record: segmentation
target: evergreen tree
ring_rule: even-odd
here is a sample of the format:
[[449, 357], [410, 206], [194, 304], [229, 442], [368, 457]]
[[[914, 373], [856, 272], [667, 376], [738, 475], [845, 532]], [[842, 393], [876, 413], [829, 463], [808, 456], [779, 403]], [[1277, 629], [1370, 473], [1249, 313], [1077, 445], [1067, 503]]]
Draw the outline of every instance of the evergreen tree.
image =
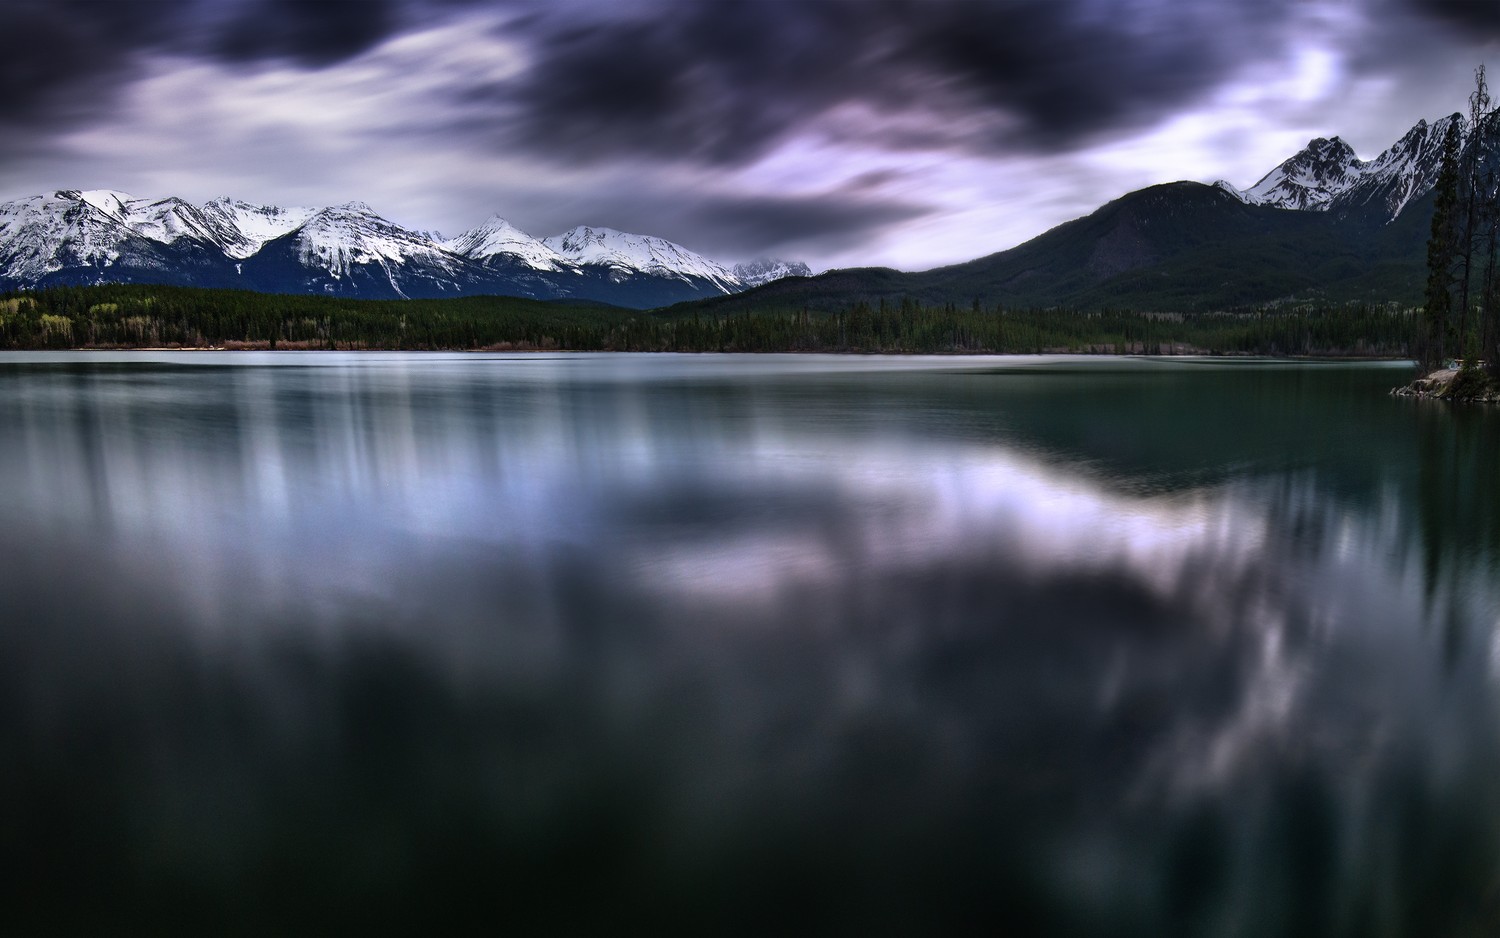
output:
[[1433, 368], [1440, 366], [1447, 356], [1447, 342], [1452, 310], [1453, 264], [1458, 247], [1457, 214], [1459, 199], [1459, 134], [1458, 121], [1450, 121], [1443, 143], [1441, 166], [1435, 186], [1436, 198], [1428, 247], [1428, 276], [1425, 309], [1426, 335], [1421, 357], [1424, 365]]
[[1478, 188], [1478, 229], [1483, 240], [1484, 268], [1479, 290], [1480, 352], [1491, 375], [1500, 379], [1500, 108], [1491, 108], [1480, 117], [1471, 132], [1471, 145], [1476, 155], [1475, 182]]
[[1459, 234], [1460, 256], [1462, 261], [1459, 283], [1459, 306], [1458, 329], [1455, 354], [1466, 366], [1473, 361], [1471, 341], [1470, 316], [1472, 310], [1471, 291], [1475, 270], [1474, 256], [1479, 244], [1486, 204], [1482, 183], [1481, 155], [1483, 150], [1481, 129], [1486, 122], [1491, 110], [1491, 99], [1488, 91], [1485, 66], [1481, 64], [1475, 71], [1476, 88], [1470, 95], [1469, 138], [1463, 151], [1460, 182], [1464, 211]]

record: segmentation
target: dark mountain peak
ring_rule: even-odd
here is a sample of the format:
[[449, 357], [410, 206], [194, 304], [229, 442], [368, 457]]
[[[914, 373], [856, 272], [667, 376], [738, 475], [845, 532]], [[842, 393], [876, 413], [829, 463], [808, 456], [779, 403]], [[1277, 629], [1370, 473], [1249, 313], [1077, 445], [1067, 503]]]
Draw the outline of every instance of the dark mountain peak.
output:
[[1155, 185], [1128, 193], [1106, 204], [1105, 208], [1113, 207], [1134, 212], [1177, 211], [1190, 207], [1240, 205], [1241, 201], [1232, 194], [1224, 191], [1222, 187], [1206, 185], [1195, 181], [1183, 180]]
[[1346, 160], [1356, 155], [1353, 148], [1338, 135], [1329, 138], [1321, 137], [1313, 138], [1299, 155], [1306, 155], [1314, 158], [1326, 160]]

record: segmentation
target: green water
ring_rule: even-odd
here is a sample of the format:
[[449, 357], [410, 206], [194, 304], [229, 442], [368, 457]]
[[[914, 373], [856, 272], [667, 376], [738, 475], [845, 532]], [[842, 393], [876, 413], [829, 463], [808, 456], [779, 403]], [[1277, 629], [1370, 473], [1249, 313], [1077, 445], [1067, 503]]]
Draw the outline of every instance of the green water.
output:
[[467, 916], [519, 932], [861, 932], [1128, 935], [1491, 935], [1500, 929], [1500, 412], [1388, 397], [1409, 366], [1117, 359], [72, 353], [0, 355], [0, 848], [6, 868], [0, 922], [28, 931], [414, 930]]

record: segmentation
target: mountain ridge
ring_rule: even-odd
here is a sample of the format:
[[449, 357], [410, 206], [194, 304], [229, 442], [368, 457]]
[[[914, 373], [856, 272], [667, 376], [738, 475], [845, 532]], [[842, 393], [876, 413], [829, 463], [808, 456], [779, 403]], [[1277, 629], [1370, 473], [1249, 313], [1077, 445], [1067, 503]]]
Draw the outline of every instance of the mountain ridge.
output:
[[1364, 160], [1339, 136], [1317, 137], [1244, 190], [1227, 183], [1177, 182], [1136, 190], [1012, 248], [965, 262], [916, 273], [859, 267], [812, 276], [806, 265], [768, 259], [727, 267], [667, 240], [592, 225], [537, 239], [496, 215], [454, 238], [403, 228], [359, 201], [321, 208], [260, 206], [223, 197], [197, 207], [175, 198], [144, 200], [113, 190], [64, 190], [0, 204], [0, 289], [62, 283], [151, 282], [372, 298], [428, 298], [482, 294], [595, 301], [642, 309], [696, 302], [694, 309], [831, 308], [860, 300], [913, 298], [926, 302], [998, 305], [1121, 307], [1182, 311], [1287, 303], [1353, 300], [1419, 302], [1428, 216], [1446, 130], [1465, 121], [1456, 113], [1430, 123], [1423, 119], [1373, 159]]
[[1408, 203], [1429, 191], [1435, 182], [1441, 158], [1442, 142], [1450, 124], [1457, 123], [1462, 140], [1468, 133], [1463, 115], [1454, 113], [1429, 123], [1423, 118], [1392, 145], [1371, 160], [1361, 160], [1350, 145], [1338, 137], [1312, 139], [1307, 146], [1277, 166], [1251, 186], [1240, 191], [1221, 179], [1216, 185], [1248, 204], [1266, 207], [1362, 215], [1388, 223], [1396, 218]]
[[[0, 289], [116, 282], [145, 282], [247, 289], [273, 293], [314, 293], [365, 298], [422, 298], [491, 294], [543, 299], [574, 299], [645, 308], [739, 291], [750, 285], [729, 268], [666, 239], [583, 225], [549, 239], [534, 238], [497, 215], [453, 238], [409, 229], [382, 217], [362, 201], [318, 208], [258, 205], [224, 196], [198, 207], [178, 198], [143, 199], [115, 190], [62, 190], [0, 203]], [[806, 265], [776, 260], [773, 270], [806, 271]]]
[[832, 270], [812, 278], [782, 280], [731, 296], [685, 304], [679, 311], [726, 315], [755, 311], [836, 310], [867, 303], [916, 301], [926, 303], [1043, 308], [1058, 307], [1186, 312], [1263, 307], [1281, 304], [1357, 302], [1420, 304], [1425, 280], [1425, 248], [1444, 135], [1453, 121], [1464, 130], [1463, 116], [1454, 113], [1431, 123], [1423, 119], [1375, 158], [1363, 161], [1341, 137], [1317, 138], [1243, 190], [1221, 180], [1211, 185], [1184, 180], [1129, 192], [1082, 217], [1062, 223], [1014, 247], [971, 260], [924, 271], [904, 272], [879, 267]]

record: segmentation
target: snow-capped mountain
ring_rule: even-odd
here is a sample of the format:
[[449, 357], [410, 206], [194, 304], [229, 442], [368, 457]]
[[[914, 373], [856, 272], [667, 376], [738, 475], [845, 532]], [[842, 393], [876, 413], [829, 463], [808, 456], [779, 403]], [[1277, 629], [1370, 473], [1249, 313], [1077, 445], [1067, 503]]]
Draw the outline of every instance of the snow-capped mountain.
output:
[[120, 241], [129, 233], [117, 216], [98, 208], [80, 192], [59, 192], [54, 194], [34, 196], [0, 205], [0, 262], [8, 279], [19, 281], [37, 281], [55, 271], [68, 267], [101, 267], [109, 265], [119, 256]]
[[1352, 148], [1339, 137], [1315, 139], [1248, 189], [1240, 190], [1221, 180], [1216, 185], [1248, 204], [1287, 209], [1362, 214], [1384, 223], [1394, 219], [1408, 204], [1430, 191], [1440, 168], [1442, 143], [1450, 124], [1456, 121], [1462, 134], [1465, 120], [1457, 113], [1429, 124], [1423, 119], [1392, 146], [1371, 161], [1360, 160]]
[[[291, 208], [257, 205], [224, 197], [197, 207], [177, 198], [147, 200], [112, 190], [65, 190], [0, 204], [0, 290], [71, 283], [148, 282], [296, 293], [311, 292], [373, 298], [432, 297], [485, 294], [584, 299], [644, 308], [743, 290], [748, 283], [724, 266], [665, 239], [585, 225], [551, 238], [537, 239], [496, 216], [454, 239], [399, 226], [358, 201], [325, 208]], [[792, 273], [806, 265], [783, 264]]]
[[798, 262], [791, 262], [776, 258], [760, 258], [753, 261], [737, 264], [732, 269], [732, 274], [747, 289], [788, 277], [810, 277], [813, 273], [806, 263]]
[[498, 258], [521, 263], [538, 270], [560, 270], [568, 265], [559, 254], [540, 239], [535, 238], [511, 224], [500, 216], [494, 215], [481, 225], [457, 237], [440, 242], [448, 251], [481, 263]]
[[312, 208], [295, 207], [287, 208], [257, 205], [222, 196], [205, 204], [202, 209], [202, 214], [213, 229], [230, 257], [241, 260], [257, 253], [266, 243], [289, 233], [307, 222], [319, 210]]
[[736, 292], [743, 287], [729, 269], [675, 243], [659, 238], [622, 232], [606, 227], [579, 226], [563, 234], [543, 239], [544, 244], [574, 265], [604, 267], [620, 275], [642, 274], [684, 280], [700, 279], [716, 286], [724, 293]]
[[410, 231], [379, 216], [364, 202], [352, 202], [320, 210], [287, 236], [295, 239], [301, 261], [306, 267], [327, 271], [336, 278], [346, 276], [359, 267], [374, 264], [390, 272], [395, 267], [416, 262], [449, 269], [456, 268], [451, 254], [422, 234]]
[[259, 290], [272, 283], [276, 292], [319, 292], [355, 297], [426, 297], [459, 295], [477, 283], [469, 264], [441, 247], [424, 233], [410, 231], [383, 218], [362, 202], [352, 202], [315, 211], [304, 222], [284, 234], [266, 241], [254, 254], [234, 266], [237, 274]]
[[1302, 210], [1323, 210], [1334, 197], [1357, 181], [1366, 165], [1346, 142], [1336, 136], [1330, 139], [1316, 137], [1304, 149], [1278, 166], [1242, 194], [1243, 200], [1251, 204]]
[[134, 233], [162, 244], [170, 244], [183, 239], [192, 239], [208, 244], [217, 244], [222, 235], [200, 209], [174, 197], [154, 201], [134, 200], [117, 193], [110, 194], [122, 203], [123, 224]]
[[1461, 140], [1466, 136], [1466, 122], [1460, 114], [1454, 114], [1430, 124], [1422, 120], [1381, 155], [1363, 167], [1360, 177], [1338, 195], [1332, 208], [1348, 212], [1365, 211], [1389, 220], [1399, 215], [1408, 204], [1429, 192], [1434, 186], [1441, 167], [1443, 142], [1450, 124], [1457, 123]]
[[202, 285], [204, 272], [221, 253], [194, 215], [179, 212], [177, 205], [143, 202], [110, 190], [64, 190], [0, 204], [0, 286], [28, 286], [49, 283], [161, 280]]

